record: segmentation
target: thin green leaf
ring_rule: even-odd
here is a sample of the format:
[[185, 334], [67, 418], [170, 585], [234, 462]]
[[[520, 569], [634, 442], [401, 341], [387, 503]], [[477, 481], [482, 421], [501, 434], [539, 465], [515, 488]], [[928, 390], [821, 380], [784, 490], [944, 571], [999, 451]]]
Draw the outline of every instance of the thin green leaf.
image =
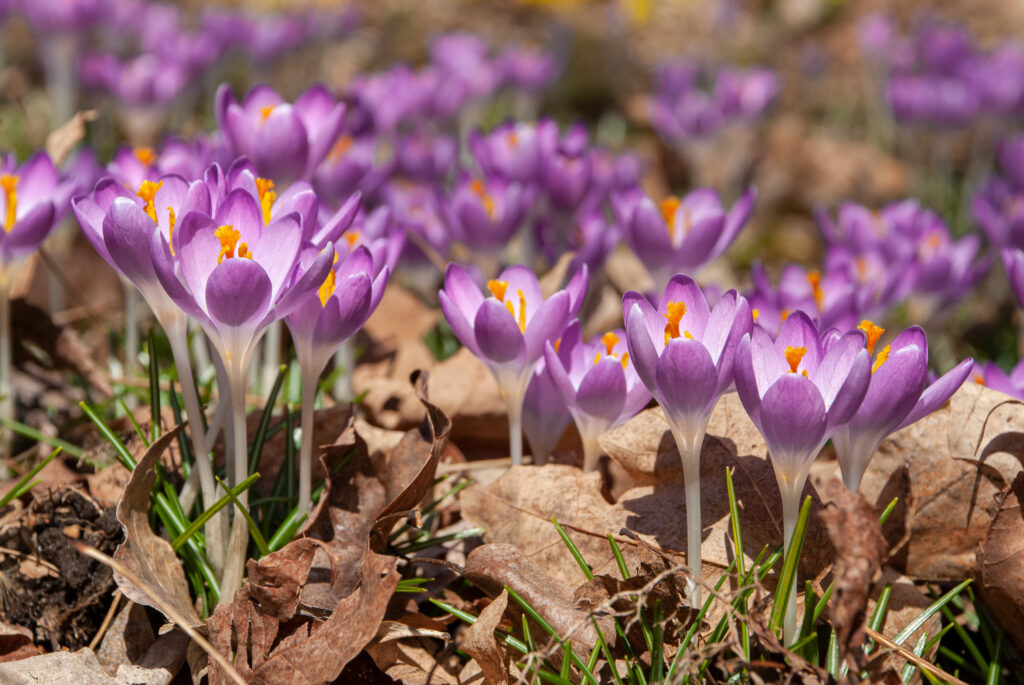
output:
[[59, 446], [23, 476], [10, 491], [0, 498], [0, 510], [14, 499], [28, 492], [39, 481], [33, 481], [34, 477], [60, 454], [62, 450]]
[[35, 441], [39, 443], [47, 444], [53, 447], [62, 449], [66, 453], [76, 459], [80, 459], [84, 457], [86, 453], [84, 449], [73, 444], [55, 437], [49, 436], [30, 426], [16, 421], [5, 419], [0, 419], [0, 426]]
[[915, 632], [933, 615], [939, 611], [963, 590], [970, 585], [972, 579], [967, 579], [956, 586], [930, 605], [893, 638], [893, 643], [900, 646], [907, 638]]
[[118, 402], [124, 412], [140, 440], [147, 449], [150, 447], [151, 442], [142, 430], [140, 425], [135, 418], [132, 412], [122, 398], [118, 398]]
[[831, 676], [837, 679], [839, 674], [839, 652], [837, 634], [834, 628], [831, 631], [826, 653], [826, 669]]
[[[221, 479], [215, 476], [217, 481], [225, 491], [227, 495], [236, 506], [238, 510], [245, 518], [251, 535], [253, 540], [260, 552], [261, 557], [270, 554], [271, 551], [257, 524], [255, 522], [247, 509]], [[253, 476], [259, 477], [259, 473], [254, 473], [250, 478]]]
[[883, 511], [879, 518], [879, 525], [883, 527], [891, 515], [894, 511], [896, 507], [899, 502], [899, 498], [895, 497], [886, 507]]
[[134, 458], [121, 440], [106, 424], [92, 408], [86, 402], [82, 401], [79, 404], [83, 411], [95, 425], [103, 438], [113, 446], [118, 457], [124, 466], [130, 470], [134, 470], [136, 465]]
[[795, 589], [795, 584], [799, 559], [801, 554], [809, 518], [811, 502], [809, 495], [804, 501], [801, 507], [791, 541], [785, 555], [783, 566], [775, 596], [770, 619], [772, 627], [777, 631], [781, 631], [782, 625], [790, 595]]
[[256, 472], [262, 454], [262, 450], [266, 440], [269, 426], [277, 398], [283, 383], [288, 366], [282, 364], [267, 399], [254, 438], [248, 450], [249, 473]]
[[154, 328], [150, 327], [148, 335], [149, 381], [151, 420], [151, 440], [156, 441], [161, 436], [161, 401], [159, 385], [159, 363], [156, 351]]
[[252, 474], [230, 491], [234, 497], [226, 494], [217, 500], [213, 505], [203, 512], [178, 536], [171, 543], [172, 548], [176, 551], [193, 535], [199, 531], [205, 524], [212, 517], [225, 506], [231, 503], [239, 495], [251, 487], [258, 479], [258, 474]]
[[554, 517], [551, 517], [551, 520], [554, 525], [559, 536], [567, 547], [584, 574], [588, 581], [593, 580], [594, 576], [592, 571], [580, 552], [566, 532]]
[[[908, 683], [917, 669], [916, 665], [908, 661], [901, 671], [901, 679], [904, 683]], [[918, 657], [922, 656], [927, 640], [927, 632], [924, 632], [913, 650], [914, 655]]]

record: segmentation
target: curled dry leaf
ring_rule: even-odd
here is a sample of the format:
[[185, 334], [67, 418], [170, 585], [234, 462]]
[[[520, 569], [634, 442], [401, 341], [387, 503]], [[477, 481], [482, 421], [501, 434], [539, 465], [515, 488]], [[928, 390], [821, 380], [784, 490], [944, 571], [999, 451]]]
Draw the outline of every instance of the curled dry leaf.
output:
[[978, 563], [980, 588], [985, 604], [1019, 647], [1024, 648], [1024, 575], [1020, 572], [1024, 565], [1024, 488], [1024, 473], [1017, 475], [1013, 482], [1001, 495], [997, 512], [979, 553]]
[[[1024, 431], [1024, 411], [1005, 395], [970, 382], [961, 387], [944, 407], [884, 441], [868, 468], [860, 490], [879, 511], [896, 496], [902, 500], [885, 530], [891, 542], [900, 540], [889, 563], [913, 579], [960, 580], [974, 573], [977, 552], [998, 510], [998, 496], [1021, 470], [1024, 453], [1020, 446]], [[839, 471], [834, 462], [822, 462], [811, 479], [819, 483]], [[890, 524], [898, 529], [889, 536]]]
[[290, 620], [296, 611], [301, 589], [306, 583], [315, 554], [324, 544], [320, 541], [310, 538], [302, 538], [257, 561], [252, 559], [247, 561], [248, 583], [249, 595], [258, 603], [264, 613], [282, 622]]
[[150, 597], [150, 593], [158, 595], [163, 603], [171, 606], [194, 627], [201, 622], [190, 599], [189, 590], [180, 561], [169, 543], [151, 530], [149, 523], [150, 494], [156, 477], [155, 465], [183, 428], [182, 424], [167, 432], [148, 449], [135, 468], [117, 507], [117, 518], [124, 530], [125, 540], [115, 551], [114, 558], [147, 586], [144, 592], [115, 571], [114, 578], [125, 597], [137, 603], [159, 609]]
[[79, 142], [86, 136], [85, 123], [93, 121], [97, 118], [97, 112], [93, 110], [84, 110], [76, 113], [72, 118], [50, 133], [47, 137], [45, 143], [46, 150], [55, 165], [60, 166]]
[[34, 644], [32, 631], [25, 627], [8, 623], [0, 620], [0, 663], [15, 661], [38, 655], [42, 649]]
[[821, 512], [836, 550], [836, 559], [833, 569], [835, 588], [830, 612], [836, 629], [841, 658], [848, 654], [855, 662], [851, 665], [859, 671], [864, 665], [863, 651], [853, 648], [862, 644], [868, 601], [873, 579], [880, 567], [882, 557], [889, 547], [882, 533], [874, 509], [861, 495], [849, 491], [840, 481], [832, 479], [825, 489], [832, 502]]
[[504, 588], [501, 593], [480, 613], [475, 623], [467, 629], [461, 644], [462, 649], [477, 661], [488, 683], [495, 685], [507, 685], [509, 681], [510, 654], [496, 640], [494, 632], [500, 623], [508, 602], [508, 592]]
[[[468, 556], [464, 576], [490, 595], [497, 596], [506, 588], [510, 588], [538, 612], [563, 639], [572, 639], [574, 652], [587, 656], [597, 641], [597, 634], [590, 619], [592, 609], [577, 609], [570, 588], [549, 575], [513, 544], [487, 544], [473, 550]], [[608, 615], [598, 617], [597, 622], [610, 645], [615, 639], [614, 623]], [[538, 624], [532, 624], [531, 630], [539, 645], [547, 634]]]

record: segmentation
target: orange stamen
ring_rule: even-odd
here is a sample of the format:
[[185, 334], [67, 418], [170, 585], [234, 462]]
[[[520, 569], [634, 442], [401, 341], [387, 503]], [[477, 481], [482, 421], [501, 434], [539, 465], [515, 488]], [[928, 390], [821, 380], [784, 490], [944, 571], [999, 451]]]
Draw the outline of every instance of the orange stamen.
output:
[[525, 333], [526, 323], [526, 303], [524, 294], [522, 290], [517, 290], [520, 306], [519, 311], [518, 324], [521, 332]]
[[146, 166], [152, 165], [156, 158], [156, 155], [153, 149], [148, 147], [137, 147], [133, 149], [133, 154], [140, 163]]
[[156, 211], [154, 204], [155, 196], [162, 186], [164, 181], [155, 182], [147, 180], [142, 182], [136, 195], [145, 202], [144, 210], [156, 224], [158, 222]]
[[169, 214], [169, 245], [172, 256], [175, 254], [173, 246], [173, 234], [176, 224], [176, 215], [174, 209], [168, 205], [167, 209]]
[[973, 378], [974, 382], [979, 385], [984, 386], [986, 385], [984, 378], [981, 374], [974, 373]]
[[360, 232], [356, 231], [350, 231], [343, 234], [347, 242], [350, 249], [354, 248], [354, 247], [360, 238]]
[[265, 226], [269, 224], [271, 217], [271, 209], [276, 199], [276, 193], [273, 189], [275, 184], [272, 180], [263, 178], [257, 178], [256, 183], [261, 205], [263, 219]]
[[328, 272], [328, 274], [323, 283], [318, 290], [318, 294], [322, 307], [326, 306], [326, 302], [331, 296], [335, 290], [336, 284], [336, 276], [333, 269]]
[[662, 315], [668, 320], [664, 330], [665, 334], [665, 344], [667, 345], [670, 339], [677, 338], [681, 335], [679, 327], [682, 317], [686, 314], [687, 310], [685, 303], [672, 301], [667, 304], [667, 313]]
[[271, 105], [260, 108], [261, 118], [261, 123], [264, 123], [269, 117], [275, 108], [275, 105]]
[[353, 139], [348, 136], [342, 136], [335, 142], [327, 156], [328, 160], [332, 162], [336, 162], [346, 153], [353, 143]]
[[803, 346], [799, 347], [788, 346], [785, 350], [784, 355], [790, 367], [790, 372], [796, 373], [799, 366], [803, 358], [807, 351], [807, 348]]
[[495, 201], [491, 195], [487, 193], [486, 188], [482, 180], [476, 179], [471, 184], [471, 189], [480, 199], [484, 207], [489, 219], [494, 220], [496, 211]]
[[500, 301], [504, 301], [505, 294], [508, 286], [508, 281], [500, 281], [492, 279], [487, 282], [488, 288], [494, 297]]
[[10, 232], [14, 225], [16, 220], [17, 196], [16, 187], [20, 177], [6, 174], [0, 177], [0, 188], [2, 188], [6, 197], [6, 213], [4, 227], [5, 232]]
[[816, 270], [812, 270], [807, 273], [807, 279], [811, 286], [814, 299], [819, 310], [823, 307], [823, 291], [821, 287], [821, 281], [822, 275], [820, 271]]
[[237, 248], [237, 257], [242, 258], [252, 258], [246, 243], [238, 244], [241, 237], [241, 233], [230, 225], [222, 225], [216, 229], [215, 234], [221, 245], [221, 249], [218, 258], [218, 264], [222, 263], [225, 258], [229, 259], [236, 257], [236, 246]]
[[755, 308], [753, 308], [751, 314], [752, 312], [752, 318], [755, 322], [756, 321], [760, 315], [759, 309]]
[[601, 341], [605, 346], [608, 355], [613, 355], [613, 350], [619, 341], [619, 337], [613, 332], [607, 332], [602, 336]]
[[622, 354], [621, 361], [623, 369], [624, 370], [627, 368], [629, 359], [629, 353], [625, 352]]
[[865, 319], [858, 324], [857, 329], [864, 331], [867, 335], [866, 348], [870, 355], [874, 353], [874, 349], [877, 342], [884, 333], [885, 329], [876, 325], [872, 321]]
[[884, 364], [887, 359], [891, 349], [891, 345], [886, 345], [876, 358], [875, 362], [872, 368], [872, 374], [876, 371]]
[[680, 198], [673, 196], [669, 196], [662, 201], [660, 206], [663, 219], [666, 223], [667, 228], [670, 238], [674, 238], [674, 233], [675, 229], [674, 222], [674, 218], [677, 211], [681, 204]]

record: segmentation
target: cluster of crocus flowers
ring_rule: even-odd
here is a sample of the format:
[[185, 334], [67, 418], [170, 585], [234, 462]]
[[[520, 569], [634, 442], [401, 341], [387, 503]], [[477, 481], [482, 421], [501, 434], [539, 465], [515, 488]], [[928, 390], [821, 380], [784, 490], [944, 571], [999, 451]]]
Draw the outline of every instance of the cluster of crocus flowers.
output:
[[488, 283], [486, 296], [469, 271], [453, 262], [446, 270], [444, 287], [439, 294], [442, 311], [459, 341], [489, 367], [507, 403], [510, 435], [510, 454], [513, 465], [522, 462], [522, 419], [523, 397], [537, 362], [543, 354], [545, 343], [555, 340], [579, 311], [587, 288], [588, 274], [585, 265], [572, 277], [565, 288], [545, 298], [537, 278], [528, 268], [517, 265], [508, 267]]
[[[631, 362], [641, 380], [661, 406], [674, 436], [682, 461], [685, 485], [688, 565], [694, 577], [699, 578], [701, 571], [700, 455], [708, 420], [718, 399], [733, 383], [734, 356], [739, 342], [752, 328], [752, 315], [747, 301], [733, 290], [723, 294], [713, 308], [709, 307], [705, 294], [690, 277], [679, 274], [670, 279], [656, 310], [640, 293], [628, 292], [623, 299], [623, 311], [626, 324], [625, 331]], [[693, 581], [689, 587], [691, 606], [700, 606], [700, 586]]]

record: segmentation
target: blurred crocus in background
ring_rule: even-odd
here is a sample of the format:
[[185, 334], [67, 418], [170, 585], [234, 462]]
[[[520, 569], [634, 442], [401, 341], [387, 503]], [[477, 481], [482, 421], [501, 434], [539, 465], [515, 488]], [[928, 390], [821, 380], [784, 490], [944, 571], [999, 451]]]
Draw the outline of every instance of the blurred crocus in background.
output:
[[[700, 498], [700, 456], [708, 420], [718, 399], [733, 383], [734, 356], [740, 339], [750, 331], [753, 322], [747, 300], [733, 290], [720, 297], [713, 308], [709, 307], [705, 294], [690, 277], [679, 274], [670, 279], [656, 310], [640, 293], [627, 292], [622, 300], [630, 362], [643, 382], [660, 404], [674, 436], [681, 458], [684, 471], [688, 562], [692, 576], [700, 578], [702, 532]], [[698, 583], [690, 583], [688, 588], [691, 607], [700, 606], [701, 589]]]
[[486, 284], [490, 295], [485, 297], [480, 287], [466, 268], [452, 262], [446, 269], [444, 287], [439, 294], [440, 304], [445, 317], [459, 341], [490, 368], [507, 403], [509, 419], [511, 461], [515, 466], [522, 462], [522, 415], [523, 397], [536, 363], [542, 357], [545, 343], [557, 338], [580, 309], [588, 285], [588, 272], [585, 265], [571, 278], [564, 289], [544, 299], [537, 277], [526, 267], [515, 265], [507, 268]]
[[574, 321], [556, 342], [557, 348], [549, 341], [545, 344], [544, 355], [545, 367], [554, 387], [572, 416], [583, 444], [583, 471], [595, 470], [600, 454], [599, 437], [605, 432], [631, 418], [649, 402], [650, 395], [629, 361], [625, 334], [622, 330], [610, 331], [586, 343], [582, 341], [581, 327], [578, 321]]
[[[854, 330], [842, 335], [825, 332], [824, 341], [806, 313], [797, 310], [784, 321], [776, 339], [758, 325], [740, 341], [736, 352], [735, 371], [736, 390], [751, 419], [763, 436], [775, 471], [783, 506], [784, 545], [788, 553], [800, 506], [800, 499], [812, 462], [826, 442], [855, 415], [867, 391], [871, 375], [871, 362], [864, 331]], [[785, 643], [791, 642], [796, 630], [796, 592], [792, 590], [784, 621]]]

